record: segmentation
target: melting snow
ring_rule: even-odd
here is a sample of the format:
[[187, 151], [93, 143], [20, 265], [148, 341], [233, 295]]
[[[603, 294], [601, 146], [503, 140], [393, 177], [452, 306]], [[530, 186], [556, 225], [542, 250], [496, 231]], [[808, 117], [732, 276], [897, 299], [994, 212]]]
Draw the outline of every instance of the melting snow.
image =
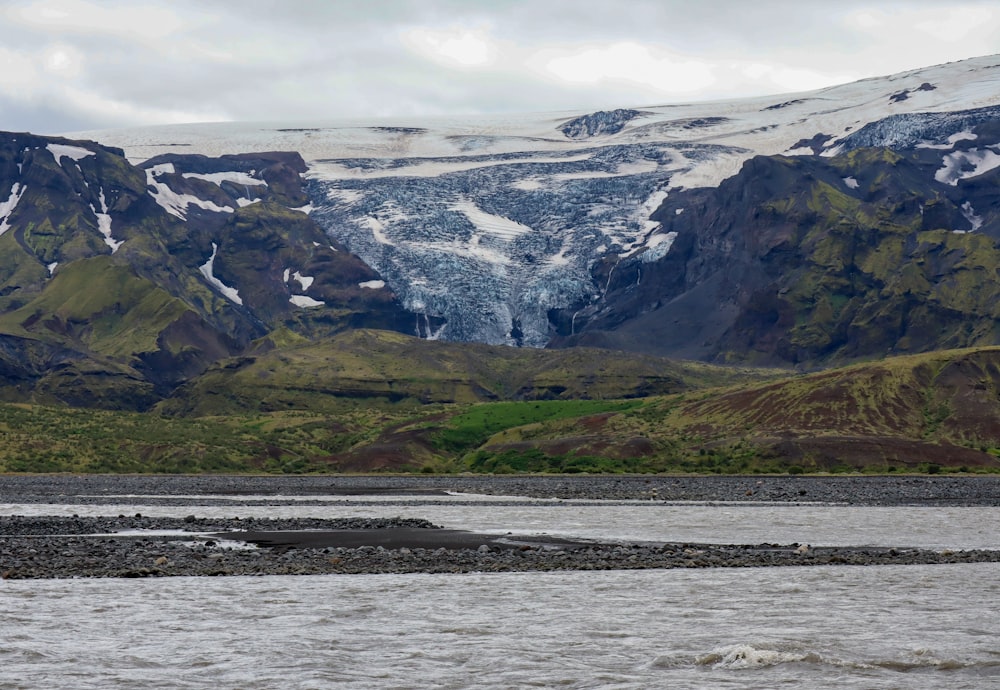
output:
[[0, 235], [2, 235], [11, 227], [8, 221], [11, 214], [17, 205], [26, 190], [26, 186], [23, 186], [19, 183], [14, 183], [12, 187], [11, 192], [7, 200], [0, 203]]
[[236, 209], [226, 206], [219, 206], [213, 202], [188, 194], [178, 194], [165, 183], [158, 181], [157, 175], [163, 173], [169, 173], [173, 171], [173, 164], [158, 165], [146, 170], [147, 184], [156, 190], [150, 193], [156, 202], [169, 213], [182, 220], [186, 220], [188, 206], [193, 205], [208, 211], [230, 213], [234, 213]]
[[674, 232], [652, 235], [647, 244], [647, 248], [640, 256], [640, 260], [644, 263], [649, 263], [654, 262], [666, 256], [679, 233]]
[[200, 266], [199, 269], [208, 282], [215, 288], [225, 297], [231, 301], [239, 305], [243, 304], [237, 289], [227, 286], [220, 280], [214, 276], [213, 271], [214, 261], [217, 254], [217, 244], [212, 241], [212, 254], [206, 263]]
[[298, 307], [307, 308], [325, 306], [325, 303], [304, 295], [294, 295], [289, 298], [289, 302]]
[[227, 172], [221, 172], [204, 174], [200, 173], [183, 173], [183, 177], [201, 179], [219, 185], [223, 182], [230, 182], [247, 186], [266, 186], [267, 183], [263, 180], [255, 178], [247, 173], [235, 171], [229, 171]]
[[994, 149], [986, 148], [982, 150], [972, 148], [967, 151], [958, 151], [945, 155], [943, 159], [943, 167], [935, 173], [935, 180], [942, 183], [956, 186], [960, 180], [976, 177], [996, 168], [1000, 167], [1000, 155]]
[[288, 283], [290, 278], [290, 269], [286, 268], [283, 273], [283, 282]]
[[916, 148], [933, 149], [940, 149], [944, 150], [951, 149], [960, 141], [969, 140], [975, 140], [978, 138], [976, 134], [967, 130], [950, 135], [944, 144], [936, 144], [925, 141], [916, 145]]
[[308, 215], [313, 211], [313, 207], [310, 203], [305, 205], [300, 207], [290, 207], [289, 206], [290, 210], [300, 212]]
[[113, 255], [125, 241], [117, 241], [113, 239], [111, 229], [112, 220], [109, 214], [105, 196], [103, 189], [100, 190], [99, 200], [101, 207], [101, 212], [98, 212], [92, 204], [89, 206], [97, 218], [99, 230], [104, 237], [105, 243], [110, 247]]
[[846, 187], [852, 189], [858, 189], [859, 185], [858, 181], [853, 177], [846, 177], [842, 179]]
[[358, 284], [360, 288], [375, 289], [381, 289], [385, 287], [385, 281], [381, 280], [372, 280], [368, 281], [362, 282]]
[[974, 232], [981, 228], [984, 222], [981, 216], [976, 215], [975, 211], [972, 206], [971, 202], [967, 201], [961, 206], [962, 215], [970, 222], [971, 227], [970, 231]]
[[302, 290], [307, 291], [314, 281], [314, 277], [306, 276], [301, 275], [297, 270], [292, 276], [301, 286]]
[[53, 262], [49, 264], [46, 267], [50, 276], [51, 276], [55, 273], [54, 272], [58, 265], [58, 262]]
[[76, 161], [88, 156], [96, 155], [95, 152], [81, 147], [61, 144], [53, 144], [49, 143], [45, 148], [52, 154], [58, 165], [61, 165], [61, 158], [66, 157]]
[[259, 198], [252, 199], [244, 198], [239, 198], [236, 200], [239, 207], [242, 208], [259, 202], [262, 200]]

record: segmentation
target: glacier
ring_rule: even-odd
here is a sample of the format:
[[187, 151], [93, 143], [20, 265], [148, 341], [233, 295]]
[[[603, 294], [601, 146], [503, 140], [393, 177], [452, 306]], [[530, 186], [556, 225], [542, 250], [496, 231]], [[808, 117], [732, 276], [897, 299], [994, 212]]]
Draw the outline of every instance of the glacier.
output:
[[[337, 120], [295, 123], [210, 123], [74, 133], [123, 149], [130, 160], [143, 161], [169, 150], [215, 156], [253, 151], [298, 151], [306, 162], [310, 205], [304, 209], [329, 235], [369, 264], [415, 316], [414, 332], [421, 337], [536, 347], [546, 346], [552, 336], [551, 310], [581, 310], [600, 301], [604, 289], [591, 272], [598, 261], [656, 262], [669, 254], [675, 238], [649, 217], [672, 192], [696, 187], [717, 186], [755, 155], [828, 155], [864, 146], [917, 147], [940, 150], [943, 185], [995, 165], [996, 152], [976, 143], [970, 129], [1000, 114], [1000, 56], [987, 56], [803, 93], [704, 103], [673, 104], [605, 111], [383, 120]], [[155, 200], [180, 218], [190, 205], [217, 212], [233, 212], [171, 191], [160, 178], [167, 170], [148, 171]], [[967, 218], [973, 227], [977, 217], [970, 205]], [[232, 182], [261, 182], [240, 177]], [[858, 183], [845, 177], [848, 189]]]

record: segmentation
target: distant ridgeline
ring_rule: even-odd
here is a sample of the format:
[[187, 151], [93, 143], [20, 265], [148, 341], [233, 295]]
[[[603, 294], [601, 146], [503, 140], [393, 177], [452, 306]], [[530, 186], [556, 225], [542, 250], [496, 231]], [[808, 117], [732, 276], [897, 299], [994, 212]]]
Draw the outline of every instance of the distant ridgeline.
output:
[[[0, 135], [0, 393], [2, 399], [145, 410], [170, 397], [175, 409], [207, 411], [248, 404], [227, 385], [237, 378], [276, 406], [299, 404], [266, 391], [306, 390], [349, 397], [428, 402], [644, 395], [684, 389], [661, 357], [810, 369], [885, 356], [1000, 343], [997, 321], [1000, 301], [1000, 58], [989, 57], [781, 98], [511, 118], [485, 123], [275, 128], [227, 123], [100, 134], [110, 144], [12, 133]], [[378, 330], [404, 334], [401, 346], [386, 333], [370, 341], [372, 361], [389, 352], [401, 362], [358, 374], [334, 354], [333, 338]], [[503, 349], [463, 349], [465, 343], [558, 350], [528, 363]], [[578, 345], [607, 349], [605, 367], [573, 352]], [[509, 368], [513, 361], [544, 378], [527, 379]]]

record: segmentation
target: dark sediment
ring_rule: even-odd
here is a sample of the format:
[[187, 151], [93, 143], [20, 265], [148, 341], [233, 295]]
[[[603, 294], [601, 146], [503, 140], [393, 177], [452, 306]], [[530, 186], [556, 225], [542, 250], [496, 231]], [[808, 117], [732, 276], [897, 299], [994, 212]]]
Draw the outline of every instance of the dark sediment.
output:
[[[607, 543], [546, 537], [485, 534], [436, 528], [420, 520], [404, 519], [289, 520], [220, 520], [216, 519], [0, 517], [0, 574], [6, 579], [95, 577], [148, 577], [173, 576], [439, 573], [680, 568], [969, 563], [974, 562], [1000, 562], [1000, 550], [943, 551], [868, 547], [810, 547], [798, 544], [720, 545], [680, 543]], [[133, 532], [114, 536], [114, 530], [188, 530], [186, 535]]]
[[[0, 516], [0, 573], [4, 578], [137, 577], [192, 575], [243, 575], [424, 573], [834, 565], [918, 564], [1000, 562], [1000, 550], [946, 551], [903, 548], [849, 547], [812, 547], [796, 544], [725, 545], [664, 543], [599, 543], [581, 540], [489, 534], [440, 529], [423, 520], [397, 518], [299, 519], [170, 517], [157, 518], [135, 515], [111, 517]], [[327, 477], [0, 476], [0, 504], [130, 504], [207, 505], [211, 494], [228, 495], [225, 505], [259, 505], [262, 495], [267, 503], [285, 503], [281, 496], [408, 496], [415, 502], [432, 504], [446, 491], [543, 498], [664, 501], [825, 502], [861, 505], [1000, 505], [1000, 477], [642, 477]]]
[[1000, 506], [1000, 475], [958, 476], [747, 476], [743, 475], [697, 476], [644, 475], [632, 476], [475, 476], [255, 476], [57, 475], [35, 476], [0, 475], [0, 503], [108, 503], [108, 495], [140, 495], [144, 504], [183, 505], [179, 495], [268, 496], [356, 496], [405, 495], [422, 501], [447, 492], [455, 492], [540, 498], [620, 500], [775, 502], [819, 502], [877, 506], [918, 505], [965, 505]]

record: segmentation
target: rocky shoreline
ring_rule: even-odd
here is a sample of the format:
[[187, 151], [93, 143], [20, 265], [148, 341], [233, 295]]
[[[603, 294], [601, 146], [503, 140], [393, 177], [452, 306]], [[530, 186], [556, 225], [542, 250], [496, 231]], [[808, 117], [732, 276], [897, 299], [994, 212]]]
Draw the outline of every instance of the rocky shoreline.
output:
[[763, 476], [747, 475], [683, 476], [663, 475], [533, 475], [529, 476], [455, 475], [369, 475], [249, 476], [231, 475], [0, 475], [0, 503], [108, 503], [108, 496], [141, 496], [144, 504], [184, 505], [186, 496], [195, 496], [204, 506], [203, 496], [355, 496], [406, 495], [423, 500], [450, 492], [571, 500], [653, 500], [664, 501], [822, 503], [877, 506], [923, 505], [946, 506], [1000, 506], [1000, 475]]
[[[536, 537], [508, 537], [440, 529], [423, 521], [406, 519], [308, 520], [238, 520], [155, 518], [5, 518], [0, 519], [0, 575], [5, 579], [186, 576], [438, 573], [836, 565], [894, 565], [1000, 562], [1000, 551], [984, 550], [950, 551], [864, 547], [813, 547], [797, 544], [724, 545], [677, 543], [606, 543]], [[259, 549], [253, 542], [268, 544]]]
[[[444, 529], [417, 518], [251, 518], [151, 517], [138, 514], [88, 517], [0, 515], [0, 575], [5, 579], [103, 577], [504, 572], [516, 571], [911, 564], [1000, 562], [1000, 550], [940, 550], [869, 547], [812, 547], [802, 544], [607, 543], [542, 536], [487, 534]], [[453, 491], [540, 499], [624, 501], [628, 500], [732, 502], [822, 502], [867, 505], [1000, 505], [1000, 477], [288, 477], [245, 477], [61, 476], [0, 476], [0, 504], [96, 505], [118, 503], [206, 506], [217, 495], [231, 506], [302, 502], [310, 496], [359, 497], [406, 496], [416, 503], [431, 504]]]

